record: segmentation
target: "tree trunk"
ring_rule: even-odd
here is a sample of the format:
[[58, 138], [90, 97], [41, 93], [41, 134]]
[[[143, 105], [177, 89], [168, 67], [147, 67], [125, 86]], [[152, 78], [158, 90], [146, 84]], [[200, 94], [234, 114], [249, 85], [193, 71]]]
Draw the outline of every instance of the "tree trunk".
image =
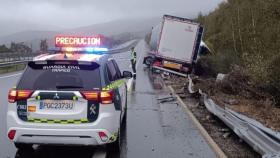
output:
[[235, 32], [234, 27], [233, 18], [231, 18], [232, 34], [233, 44], [233, 45], [235, 53], [237, 54], [237, 50], [235, 36]]
[[243, 55], [244, 51], [243, 46], [243, 42], [242, 38], [241, 33], [240, 18], [240, 10], [239, 7], [237, 12], [238, 14], [237, 19], [238, 23], [238, 27], [239, 37], [241, 49], [241, 52]]
[[260, 54], [259, 46], [258, 45], [257, 39], [256, 36], [257, 38], [256, 27], [256, 23], [254, 18], [254, 14], [252, 9], [250, 9], [251, 13], [252, 28], [253, 36], [254, 43], [255, 47], [255, 51], [259, 53], [257, 54]]

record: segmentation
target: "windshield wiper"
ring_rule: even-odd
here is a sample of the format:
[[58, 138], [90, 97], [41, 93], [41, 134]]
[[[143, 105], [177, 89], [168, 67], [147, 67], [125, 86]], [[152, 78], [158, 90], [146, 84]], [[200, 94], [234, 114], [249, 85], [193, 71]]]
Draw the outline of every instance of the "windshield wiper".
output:
[[82, 86], [78, 86], [64, 85], [66, 86], [63, 85], [61, 86], [56, 86], [57, 89], [70, 89], [74, 88], [72, 89], [81, 88], [85, 88]]

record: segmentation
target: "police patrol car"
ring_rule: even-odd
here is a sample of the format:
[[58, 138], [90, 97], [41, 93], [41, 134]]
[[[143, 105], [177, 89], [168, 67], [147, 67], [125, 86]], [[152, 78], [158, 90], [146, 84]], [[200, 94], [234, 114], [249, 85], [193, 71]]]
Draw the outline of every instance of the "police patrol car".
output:
[[[92, 52], [105, 51], [105, 48], [95, 47], [78, 47], [79, 52], [72, 47], [67, 47], [59, 53], [53, 54], [46, 54], [36, 57], [33, 61], [29, 62], [16, 87], [9, 92], [8, 99], [9, 103], [8, 107], [7, 120], [8, 138], [14, 142], [17, 148], [31, 148], [33, 144], [76, 145], [102, 145], [106, 144], [112, 149], [119, 149], [119, 137], [121, 124], [125, 123], [127, 104], [127, 91], [125, 79], [133, 77], [131, 72], [125, 71], [121, 73], [115, 60], [108, 55], [96, 54]], [[82, 41], [87, 45], [97, 45], [92, 43], [87, 43], [80, 39], [72, 40], [81, 46]], [[64, 44], [67, 46], [72, 41], [68, 38], [68, 43]], [[90, 36], [84, 39], [90, 40]], [[92, 39], [91, 42], [97, 42]], [[59, 41], [56, 37], [56, 42]]]

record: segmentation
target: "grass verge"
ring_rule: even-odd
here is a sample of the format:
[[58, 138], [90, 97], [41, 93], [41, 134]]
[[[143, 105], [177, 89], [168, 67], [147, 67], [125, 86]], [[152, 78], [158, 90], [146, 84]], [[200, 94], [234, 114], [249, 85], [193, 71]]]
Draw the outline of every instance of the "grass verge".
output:
[[23, 70], [26, 66], [26, 64], [19, 64], [17, 65], [9, 66], [0, 68], [0, 74], [2, 74], [14, 72]]

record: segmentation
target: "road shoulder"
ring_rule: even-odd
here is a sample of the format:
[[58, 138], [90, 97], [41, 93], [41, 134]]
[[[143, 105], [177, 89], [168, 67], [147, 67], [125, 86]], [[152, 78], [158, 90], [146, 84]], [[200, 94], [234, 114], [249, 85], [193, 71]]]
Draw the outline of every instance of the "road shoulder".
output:
[[168, 87], [174, 96], [175, 96], [179, 103], [184, 109], [186, 113], [190, 118], [193, 123], [197, 128], [200, 132], [201, 134], [218, 157], [221, 158], [225, 158], [227, 157], [223, 151], [222, 150], [211, 137], [205, 129], [196, 118], [185, 103], [182, 100], [175, 92], [173, 88], [170, 86], [168, 86]]

